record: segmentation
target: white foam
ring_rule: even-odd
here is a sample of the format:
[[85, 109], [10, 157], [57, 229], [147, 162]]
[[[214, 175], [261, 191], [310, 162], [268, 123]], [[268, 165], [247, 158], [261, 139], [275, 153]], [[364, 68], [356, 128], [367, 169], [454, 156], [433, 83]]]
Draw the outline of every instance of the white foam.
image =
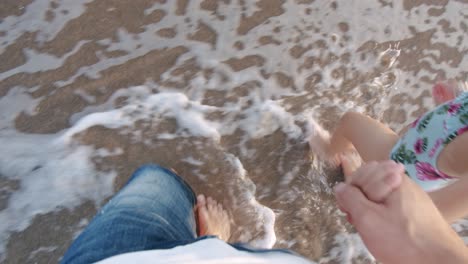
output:
[[258, 107], [254, 107], [248, 110], [246, 119], [241, 121], [241, 127], [253, 138], [260, 138], [273, 133], [278, 129], [280, 129], [292, 138], [297, 138], [302, 134], [301, 129], [294, 123], [295, 117], [284, 109], [277, 101], [267, 100], [266, 101], [258, 104]]
[[65, 60], [78, 51], [87, 41], [80, 41], [74, 48], [74, 49], [63, 56], [64, 57], [59, 58], [53, 55], [45, 53], [39, 53], [34, 50], [24, 48], [23, 51], [27, 60], [25, 64], [22, 65], [0, 74], [0, 79], [5, 79], [18, 73], [33, 73], [50, 70], [56, 69], [64, 65]]
[[33, 261], [35, 258], [37, 254], [44, 253], [50, 253], [54, 251], [59, 247], [57, 246], [51, 246], [49, 247], [40, 247], [37, 249], [31, 252], [29, 256], [28, 257], [28, 261]]
[[76, 134], [89, 128], [98, 125], [110, 128], [118, 128], [126, 126], [131, 126], [135, 121], [150, 117], [150, 115], [156, 115], [156, 118], [171, 117], [176, 119], [180, 136], [184, 136], [184, 130], [187, 130], [190, 135], [207, 137], [212, 138], [216, 141], [220, 140], [220, 136], [217, 129], [218, 125], [214, 122], [209, 121], [205, 119], [203, 114], [214, 110], [214, 107], [206, 106], [189, 100], [184, 94], [178, 93], [160, 93], [152, 95], [141, 101], [129, 104], [121, 108], [104, 112], [93, 113], [86, 116], [81, 119], [60, 138], [66, 140], [71, 139], [71, 135]]
[[[47, 213], [64, 207], [71, 208], [79, 205], [85, 201], [90, 200], [98, 204], [113, 193], [112, 184], [116, 173], [112, 171], [106, 172], [100, 172], [95, 169], [92, 159], [96, 157], [101, 157], [118, 154], [119, 150], [111, 152], [100, 150], [96, 151], [91, 147], [78, 145], [69, 138], [65, 141], [59, 139], [64, 137], [65, 132], [49, 135], [35, 135], [18, 133], [14, 129], [13, 118], [23, 111], [31, 114], [39, 100], [31, 99], [25, 89], [16, 87], [10, 90], [8, 94], [0, 99], [0, 119], [1, 123], [0, 138], [0, 176], [20, 181], [20, 188], [9, 196], [8, 207], [0, 212], [0, 260], [8, 237], [11, 232], [24, 230], [30, 223], [34, 216]], [[69, 137], [73, 137], [74, 133], [68, 133]]]
[[[255, 212], [257, 216], [257, 228], [262, 228], [264, 232], [264, 236], [248, 241], [253, 246], [259, 248], [272, 248], [276, 241], [276, 236], [274, 227], [276, 218], [274, 212], [269, 208], [261, 204], [256, 200], [255, 195], [255, 189], [248, 191], [242, 192], [243, 199], [248, 205], [252, 206], [256, 209]], [[235, 175], [244, 181], [250, 182], [247, 184], [252, 184], [250, 180], [247, 176], [247, 173], [239, 159], [233, 155], [227, 153], [227, 159], [235, 166], [237, 174], [239, 175]]]
[[89, 94], [82, 90], [75, 90], [74, 93], [75, 94], [79, 96], [88, 103], [91, 104], [95, 103], [96, 102], [96, 98], [93, 96]]
[[20, 87], [15, 87], [10, 89], [8, 93], [4, 96], [0, 98], [0, 131], [8, 129], [14, 128], [14, 120], [20, 112], [24, 112], [28, 114], [33, 114], [36, 106], [41, 99], [34, 99], [27, 93], [27, 89]]
[[113, 191], [112, 185], [116, 172], [98, 172], [91, 161], [96, 155], [91, 147], [62, 144], [56, 144], [57, 136], [25, 135], [0, 135], [0, 142], [2, 146], [0, 153], [0, 174], [6, 177], [21, 180], [20, 189], [12, 193], [9, 199], [8, 207], [0, 212], [0, 248], [4, 247], [8, 234], [13, 231], [20, 231], [27, 227], [35, 215], [48, 213], [62, 207], [72, 208], [87, 200], [94, 201], [99, 204], [105, 198], [111, 195]]
[[185, 162], [186, 162], [192, 165], [199, 166], [203, 165], [204, 163], [203, 161], [193, 158], [195, 157], [189, 156], [189, 157], [185, 157], [185, 158], [181, 160]]
[[375, 261], [375, 259], [368, 250], [360, 237], [357, 233], [352, 234], [348, 233], [338, 233], [334, 238], [335, 246], [328, 253], [329, 256], [321, 259], [321, 262], [325, 262], [331, 260], [337, 260], [341, 263], [353, 263], [353, 259], [362, 258], [369, 261]]
[[5, 32], [5, 36], [0, 39], [4, 40], [0, 44], [0, 53], [3, 53], [5, 47], [12, 43], [23, 34], [27, 32], [38, 32], [37, 41], [41, 43], [52, 40], [68, 22], [82, 14], [85, 10], [85, 4], [90, 2], [93, 0], [67, 0], [56, 2], [59, 6], [56, 10], [53, 11], [55, 18], [50, 23], [44, 19], [46, 11], [49, 9], [50, 1], [48, 0], [36, 0], [25, 7], [24, 6], [18, 7], [21, 9], [25, 9], [24, 13], [18, 17], [13, 16], [9, 16], [4, 19], [1, 24], [1, 30]]

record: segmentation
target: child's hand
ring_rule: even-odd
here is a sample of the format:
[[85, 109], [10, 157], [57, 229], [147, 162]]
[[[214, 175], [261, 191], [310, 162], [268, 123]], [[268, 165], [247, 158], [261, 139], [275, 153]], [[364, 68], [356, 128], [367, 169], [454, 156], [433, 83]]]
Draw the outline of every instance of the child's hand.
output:
[[400, 174], [404, 174], [405, 170], [404, 166], [393, 161], [389, 161], [379, 162], [373, 161], [361, 166], [347, 156], [342, 156], [342, 164], [346, 180], [344, 181], [348, 184], [359, 186], [368, 197], [370, 199], [375, 202], [379, 202], [383, 200], [392, 192], [394, 188], [398, 187], [400, 183], [398, 176]]
[[458, 90], [458, 86], [456, 80], [452, 79], [450, 79], [446, 81], [439, 81], [433, 86], [432, 91], [432, 96], [434, 101], [436, 105], [439, 105], [451, 100], [455, 98], [456, 96], [456, 91]]

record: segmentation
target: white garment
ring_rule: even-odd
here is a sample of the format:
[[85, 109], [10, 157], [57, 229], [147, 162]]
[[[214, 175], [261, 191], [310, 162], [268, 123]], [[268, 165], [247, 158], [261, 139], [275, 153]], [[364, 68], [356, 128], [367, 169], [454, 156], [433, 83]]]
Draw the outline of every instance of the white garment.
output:
[[170, 264], [174, 263], [201, 264], [209, 264], [213, 263], [220, 264], [261, 264], [265, 263], [274, 264], [282, 264], [286, 263], [295, 264], [311, 264], [311, 262], [301, 257], [286, 253], [281, 252], [253, 253], [238, 250], [218, 239], [214, 238], [210, 238], [186, 245], [164, 250], [152, 250], [133, 252], [114, 256], [98, 262], [100, 264], [127, 264], [131, 263], [148, 264]]

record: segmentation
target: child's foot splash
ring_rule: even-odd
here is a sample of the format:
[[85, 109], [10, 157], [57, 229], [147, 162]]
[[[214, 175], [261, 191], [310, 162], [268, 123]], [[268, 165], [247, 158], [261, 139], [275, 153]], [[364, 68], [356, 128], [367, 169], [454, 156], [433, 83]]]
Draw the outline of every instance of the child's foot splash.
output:
[[351, 175], [362, 165], [362, 161], [357, 153], [353, 152], [348, 152], [350, 153], [345, 153], [340, 155], [340, 161], [345, 179], [345, 182], [350, 183], [351, 181]]
[[313, 121], [311, 121], [311, 128], [312, 132], [309, 139], [309, 144], [310, 148], [319, 158], [323, 160], [327, 159], [328, 155], [327, 156], [328, 149], [330, 145], [330, 137], [329, 133], [325, 130], [317, 123]]
[[229, 218], [227, 213], [224, 209], [222, 205], [210, 197], [207, 198], [203, 195], [197, 195], [197, 208], [198, 216], [199, 232], [199, 236], [212, 235], [218, 236], [221, 240], [227, 241], [230, 236], [230, 223]]
[[309, 142], [310, 150], [317, 155], [320, 160], [330, 163], [330, 164], [338, 166], [340, 163], [339, 157], [329, 155], [330, 143], [330, 136], [329, 132], [323, 129], [319, 124], [312, 120], [311, 123], [311, 128], [312, 132], [309, 138]]

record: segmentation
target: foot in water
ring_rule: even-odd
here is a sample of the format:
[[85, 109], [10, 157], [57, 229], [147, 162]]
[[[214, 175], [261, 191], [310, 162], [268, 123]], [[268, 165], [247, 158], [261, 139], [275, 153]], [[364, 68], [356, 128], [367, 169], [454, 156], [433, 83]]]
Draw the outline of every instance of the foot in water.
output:
[[342, 167], [345, 180], [346, 184], [351, 182], [351, 175], [362, 165], [362, 161], [357, 153], [353, 152], [349, 152], [340, 155], [340, 162]]
[[328, 158], [328, 150], [330, 146], [330, 136], [328, 132], [322, 128], [319, 124], [312, 120], [311, 123], [311, 128], [312, 132], [309, 138], [309, 145], [311, 150], [315, 152], [315, 153], [320, 159], [324, 160]]
[[312, 152], [316, 154], [319, 159], [328, 163], [329, 164], [336, 166], [340, 165], [339, 155], [329, 155], [330, 147], [330, 134], [319, 125], [319, 124], [312, 120], [311, 123], [311, 128], [312, 132], [309, 138], [309, 146]]
[[199, 236], [212, 235], [217, 236], [221, 239], [225, 241], [229, 240], [230, 234], [230, 223], [228, 214], [221, 204], [216, 201], [210, 197], [206, 198], [204, 195], [197, 195], [197, 205], [199, 232]]

